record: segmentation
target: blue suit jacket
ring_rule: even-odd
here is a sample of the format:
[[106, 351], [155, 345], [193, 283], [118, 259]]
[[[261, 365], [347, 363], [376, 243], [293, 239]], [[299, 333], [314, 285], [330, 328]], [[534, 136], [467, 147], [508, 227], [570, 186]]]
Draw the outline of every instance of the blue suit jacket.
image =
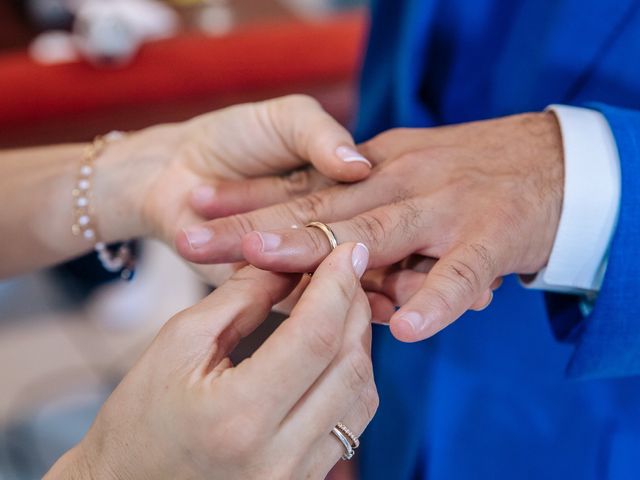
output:
[[576, 297], [548, 296], [524, 290], [510, 278], [487, 311], [469, 314], [433, 339], [414, 345], [399, 344], [383, 329], [375, 330], [374, 361], [382, 405], [364, 438], [361, 462], [364, 479], [434, 478], [439, 479], [640, 479], [640, 243], [640, 0], [379, 0], [373, 2], [371, 36], [363, 72], [357, 136], [361, 141], [391, 127], [427, 127], [542, 109], [552, 103], [586, 105], [603, 111], [615, 135], [622, 166], [622, 203], [604, 283], [591, 316], [581, 317]]

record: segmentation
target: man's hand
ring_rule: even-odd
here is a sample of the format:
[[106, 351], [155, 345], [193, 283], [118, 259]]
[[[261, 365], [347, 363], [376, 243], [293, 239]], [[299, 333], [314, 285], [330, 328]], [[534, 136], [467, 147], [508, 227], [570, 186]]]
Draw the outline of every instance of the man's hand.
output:
[[298, 228], [314, 220], [328, 223], [340, 242], [361, 241], [370, 247], [372, 268], [388, 266], [415, 254], [440, 259], [422, 273], [404, 269], [389, 276], [382, 290], [403, 306], [390, 320], [392, 333], [403, 341], [416, 341], [429, 337], [455, 320], [472, 306], [490, 301], [491, 288], [498, 277], [511, 273], [535, 273], [548, 262], [560, 217], [564, 178], [562, 143], [559, 127], [553, 113], [532, 113], [495, 120], [431, 129], [405, 129], [386, 132], [363, 145], [359, 150], [378, 166], [367, 180], [351, 186], [337, 185], [290, 202], [244, 214], [213, 221], [199, 227], [202, 235], [209, 235], [212, 240], [193, 248], [182, 233], [177, 238], [178, 251], [187, 259], [198, 262], [227, 262], [245, 259], [258, 267], [277, 271], [300, 272], [313, 270], [329, 252], [329, 243], [318, 229]]

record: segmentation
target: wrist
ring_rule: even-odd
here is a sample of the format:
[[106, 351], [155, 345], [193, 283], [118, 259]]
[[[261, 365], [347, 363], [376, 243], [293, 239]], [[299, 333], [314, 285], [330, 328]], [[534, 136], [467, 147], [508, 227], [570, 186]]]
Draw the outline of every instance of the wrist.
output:
[[522, 146], [521, 155], [529, 157], [530, 167], [525, 171], [532, 172], [528, 175], [536, 181], [531, 185], [537, 192], [532, 198], [531, 212], [537, 219], [533, 228], [536, 233], [532, 239], [533, 243], [528, 250], [532, 254], [526, 263], [529, 267], [523, 273], [539, 271], [548, 263], [558, 229], [564, 194], [564, 158], [562, 134], [557, 118], [552, 112], [546, 111], [531, 114], [532, 123], [533, 127], [528, 128], [532, 144]]
[[96, 161], [93, 190], [96, 218], [100, 235], [104, 242], [111, 243], [149, 235], [154, 232], [155, 219], [149, 218], [144, 207], [146, 197], [155, 179], [169, 161], [177, 135], [177, 127], [169, 125], [151, 128], [130, 134], [124, 138], [107, 145]]

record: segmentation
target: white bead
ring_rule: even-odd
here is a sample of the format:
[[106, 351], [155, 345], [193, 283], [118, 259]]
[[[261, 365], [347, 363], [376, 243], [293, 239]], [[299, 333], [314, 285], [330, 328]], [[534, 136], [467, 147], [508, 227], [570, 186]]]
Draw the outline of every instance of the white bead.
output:
[[92, 239], [95, 237], [95, 233], [93, 229], [88, 229], [83, 232], [83, 234], [84, 238], [90, 240], [88, 239]]
[[86, 176], [90, 176], [92, 173], [92, 167], [88, 165], [83, 165], [80, 170], [81, 175]]
[[95, 249], [96, 251], [101, 252], [105, 250], [106, 248], [106, 244], [103, 242], [98, 242], [97, 244], [96, 242]]
[[112, 142], [117, 141], [123, 139], [126, 135], [124, 132], [120, 131], [112, 131], [107, 134], [103, 137], [105, 141], [110, 142]]
[[87, 215], [83, 215], [78, 218], [78, 222], [81, 226], [85, 226], [89, 224], [90, 222], [90, 217]]
[[88, 180], [84, 179], [83, 179], [78, 182], [78, 188], [81, 190], [88, 190], [90, 187], [90, 183]]
[[76, 202], [77, 206], [82, 208], [88, 206], [89, 202], [88, 198], [86, 197], [79, 197]]

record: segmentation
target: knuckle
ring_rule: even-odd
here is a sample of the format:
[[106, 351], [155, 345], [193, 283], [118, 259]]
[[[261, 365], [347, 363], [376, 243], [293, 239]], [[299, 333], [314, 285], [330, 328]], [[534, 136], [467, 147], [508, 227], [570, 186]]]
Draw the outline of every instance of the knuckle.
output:
[[228, 415], [224, 421], [225, 426], [219, 430], [225, 432], [225, 442], [230, 457], [246, 458], [246, 454], [252, 454], [259, 450], [265, 437], [265, 432], [263, 427], [264, 421], [260, 418], [243, 412], [242, 414]]
[[359, 239], [365, 241], [368, 245], [372, 245], [376, 243], [382, 243], [386, 235], [387, 225], [388, 222], [380, 217], [378, 214], [366, 213], [352, 219], [352, 225]]
[[[201, 316], [198, 312], [198, 305], [195, 305], [178, 313], [168, 320], [160, 329], [158, 336], [166, 341], [170, 344], [176, 343], [181, 339], [192, 336], [201, 331], [201, 328], [195, 328], [201, 326], [200, 321]], [[211, 342], [216, 342], [215, 338]]]
[[371, 420], [375, 415], [379, 407], [380, 402], [379, 395], [375, 386], [376, 385], [372, 383], [370, 387], [366, 389], [362, 397], [362, 406], [368, 420]]
[[187, 319], [188, 315], [186, 310], [175, 315], [166, 322], [160, 329], [158, 333], [158, 338], [171, 343], [175, 341], [175, 339], [180, 337], [182, 332], [186, 329], [185, 324], [187, 323]]
[[469, 264], [464, 261], [457, 259], [452, 259], [445, 267], [444, 274], [450, 281], [460, 289], [460, 293], [468, 293], [476, 291], [479, 287], [480, 281], [478, 274]]
[[247, 306], [253, 310], [258, 309], [269, 309], [273, 304], [274, 300], [271, 293], [265, 285], [264, 281], [251, 274], [251, 270], [245, 268], [235, 273], [223, 286], [222, 288], [237, 292], [244, 297], [251, 296], [251, 305]]
[[237, 214], [239, 215], [234, 215], [228, 218], [229, 223], [232, 230], [238, 238], [242, 238], [245, 234], [249, 233], [258, 229], [255, 222], [250, 215], [246, 214]]
[[400, 127], [396, 127], [385, 131], [377, 135], [368, 141], [367, 143], [377, 146], [382, 145], [389, 144], [393, 144], [396, 140], [398, 136], [402, 136], [408, 129]]
[[335, 329], [335, 325], [330, 321], [325, 322], [316, 322], [312, 328], [305, 325], [299, 335], [302, 338], [307, 350], [309, 351], [311, 355], [322, 360], [327, 361], [331, 360], [337, 353], [341, 345], [340, 333]]
[[322, 195], [318, 193], [312, 193], [298, 199], [287, 207], [291, 216], [293, 217], [298, 224], [305, 224], [311, 220], [319, 220], [326, 217], [328, 208], [327, 199]]
[[304, 169], [302, 170], [297, 170], [288, 175], [283, 178], [283, 186], [286, 194], [291, 197], [296, 197], [311, 192], [311, 177], [309, 169]]
[[452, 292], [450, 289], [446, 292], [438, 289], [430, 288], [424, 293], [428, 294], [430, 299], [433, 304], [429, 306], [437, 311], [443, 311], [449, 316], [454, 315], [454, 306], [451, 297], [457, 292]]
[[320, 103], [314, 98], [308, 95], [300, 94], [291, 94], [286, 96], [285, 96], [280, 99], [281, 104], [289, 106], [314, 107], [319, 107]]
[[487, 276], [491, 277], [495, 277], [496, 269], [496, 262], [494, 257], [488, 248], [482, 244], [477, 242], [469, 245], [468, 247], [477, 257], [479, 266]]
[[353, 301], [354, 292], [357, 282], [353, 274], [345, 272], [337, 272], [333, 274], [335, 278], [334, 286], [335, 290], [333, 293], [336, 297], [336, 304], [343, 306], [346, 311]]
[[348, 373], [345, 379], [345, 385], [350, 391], [359, 392], [368, 384], [373, 381], [373, 370], [371, 361], [368, 355], [361, 351], [356, 350], [348, 355], [347, 360], [349, 366]]
[[[395, 205], [398, 212], [398, 230], [402, 232], [405, 237], [412, 241], [419, 235], [422, 230], [423, 225], [422, 216], [423, 218], [423, 213], [422, 209], [418, 207], [414, 201], [405, 197]], [[405, 192], [405, 195], [412, 195], [408, 192]]]

